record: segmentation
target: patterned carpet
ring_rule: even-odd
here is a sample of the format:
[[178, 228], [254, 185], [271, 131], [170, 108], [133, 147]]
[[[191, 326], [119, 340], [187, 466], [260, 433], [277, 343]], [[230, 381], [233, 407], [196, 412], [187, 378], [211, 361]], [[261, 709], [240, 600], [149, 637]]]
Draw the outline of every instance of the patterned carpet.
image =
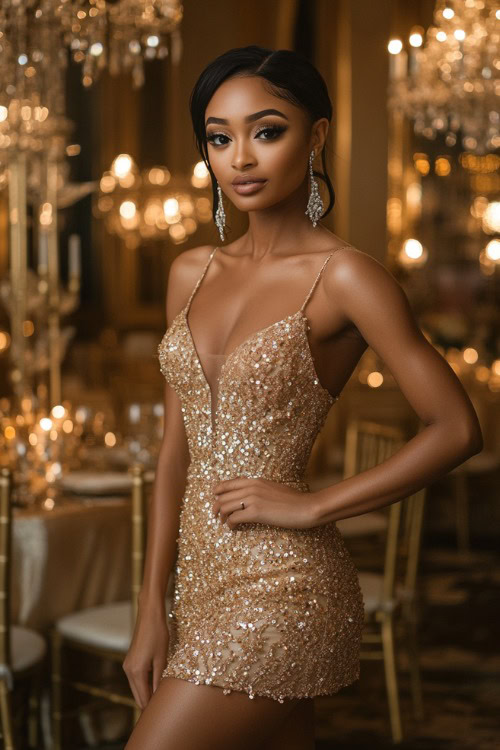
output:
[[[426, 538], [421, 570], [424, 592], [420, 640], [425, 716], [424, 722], [417, 723], [412, 717], [408, 677], [402, 661], [400, 675], [400, 694], [404, 740], [399, 746], [402, 750], [497, 750], [500, 746], [500, 640], [498, 636], [500, 617], [500, 552], [493, 548], [479, 551], [475, 549], [469, 556], [457, 552], [452, 541]], [[382, 662], [362, 661], [360, 681], [331, 698], [321, 698], [316, 701], [316, 750], [343, 750], [349, 748], [392, 748], [385, 693]], [[100, 745], [100, 750], [122, 750], [124, 744]]]

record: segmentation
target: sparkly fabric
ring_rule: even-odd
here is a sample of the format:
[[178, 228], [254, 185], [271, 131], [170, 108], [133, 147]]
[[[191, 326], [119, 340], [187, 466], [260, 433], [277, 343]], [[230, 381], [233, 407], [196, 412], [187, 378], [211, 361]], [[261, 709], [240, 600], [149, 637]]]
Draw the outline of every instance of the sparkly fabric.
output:
[[188, 308], [213, 256], [213, 251], [185, 308], [174, 318], [158, 347], [161, 372], [180, 397], [191, 459], [181, 509], [173, 605], [169, 622], [170, 637], [167, 665], [162, 674], [200, 683], [221, 686], [226, 694], [234, 690], [278, 699], [333, 694], [359, 677], [359, 648], [364, 615], [363, 602], [356, 569], [334, 522], [308, 529], [291, 529], [256, 523], [244, 524], [232, 530], [212, 514], [213, 486], [220, 480], [238, 477], [263, 477], [308, 493], [304, 475], [311, 449], [333, 403], [337, 400], [319, 383], [307, 336], [308, 322], [303, 310], [330, 256], [326, 259], [302, 307], [297, 312], [251, 335], [227, 355], [212, 355], [221, 359], [213, 371], [217, 373], [217, 399], [203, 368], [187, 321]]

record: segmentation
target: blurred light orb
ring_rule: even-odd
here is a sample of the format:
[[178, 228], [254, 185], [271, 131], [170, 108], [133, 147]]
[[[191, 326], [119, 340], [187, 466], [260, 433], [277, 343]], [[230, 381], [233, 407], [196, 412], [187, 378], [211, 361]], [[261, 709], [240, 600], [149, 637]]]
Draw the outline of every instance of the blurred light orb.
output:
[[420, 47], [423, 43], [423, 35], [420, 29], [412, 31], [409, 37], [409, 42], [411, 46], [416, 48]]
[[163, 206], [164, 213], [167, 220], [176, 216], [179, 214], [179, 201], [175, 198], [169, 198], [164, 201]]
[[111, 172], [117, 177], [121, 179], [127, 176], [131, 171], [134, 164], [133, 160], [131, 156], [127, 154], [120, 154], [113, 160], [111, 168]]
[[417, 259], [421, 257], [423, 253], [423, 246], [417, 239], [411, 238], [405, 241], [403, 245], [404, 252], [409, 258], [413, 259]]
[[446, 41], [447, 37], [447, 33], [442, 30], [441, 30], [436, 33], [436, 38], [439, 42], [443, 42]]
[[471, 347], [467, 347], [463, 352], [463, 357], [464, 361], [468, 364], [474, 364], [478, 359], [478, 354], [477, 350]]
[[447, 7], [443, 9], [442, 13], [443, 17], [449, 20], [454, 17], [455, 14], [453, 9], [449, 7]]
[[123, 201], [120, 205], [119, 210], [120, 216], [125, 219], [134, 219], [136, 212], [136, 205], [132, 200]]
[[403, 44], [401, 40], [397, 38], [396, 38], [389, 40], [388, 46], [387, 48], [390, 54], [394, 54], [395, 55], [400, 53], [403, 47]]
[[366, 383], [371, 387], [374, 388], [380, 387], [383, 382], [383, 376], [381, 372], [377, 371], [373, 371], [368, 374]]
[[54, 418], [59, 419], [65, 416], [66, 412], [66, 410], [64, 406], [60, 404], [56, 405], [52, 408], [51, 413]]
[[100, 56], [102, 54], [103, 50], [103, 45], [99, 42], [94, 42], [90, 47], [90, 54], [96, 57]]
[[463, 41], [465, 39], [466, 35], [465, 31], [462, 29], [457, 29], [452, 33], [454, 33], [454, 37], [459, 41]]
[[500, 240], [495, 239], [492, 240], [486, 245], [485, 252], [487, 258], [497, 263], [500, 262]]
[[6, 120], [8, 116], [8, 110], [6, 106], [2, 105], [0, 107], [0, 122], [2, 122]]
[[488, 204], [484, 212], [482, 219], [483, 230], [490, 233], [500, 233], [500, 201], [493, 201]]
[[150, 35], [147, 39], [147, 46], [152, 47], [157, 47], [159, 44], [159, 37], [155, 35]]
[[40, 425], [41, 429], [47, 432], [51, 429], [53, 424], [51, 419], [47, 417], [45, 417], [40, 420]]

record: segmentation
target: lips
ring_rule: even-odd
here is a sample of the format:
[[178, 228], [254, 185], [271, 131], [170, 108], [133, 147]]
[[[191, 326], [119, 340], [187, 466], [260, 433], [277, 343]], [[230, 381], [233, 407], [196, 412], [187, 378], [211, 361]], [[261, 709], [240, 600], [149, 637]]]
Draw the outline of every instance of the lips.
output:
[[235, 192], [241, 195], [245, 195], [250, 194], [256, 192], [260, 190], [267, 184], [267, 180], [260, 179], [249, 182], [243, 183], [233, 182], [232, 184]]
[[232, 183], [233, 185], [244, 184], [249, 184], [257, 182], [262, 182], [266, 181], [265, 178], [259, 178], [251, 176], [246, 176], [248, 177], [239, 177], [234, 179]]

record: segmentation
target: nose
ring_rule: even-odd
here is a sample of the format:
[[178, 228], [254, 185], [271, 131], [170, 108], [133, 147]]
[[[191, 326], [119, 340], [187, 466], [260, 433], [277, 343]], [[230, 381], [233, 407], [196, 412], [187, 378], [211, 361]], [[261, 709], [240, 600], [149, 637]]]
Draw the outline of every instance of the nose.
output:
[[236, 170], [241, 170], [249, 166], [255, 165], [256, 161], [249, 148], [245, 138], [236, 143], [233, 153], [232, 165]]

